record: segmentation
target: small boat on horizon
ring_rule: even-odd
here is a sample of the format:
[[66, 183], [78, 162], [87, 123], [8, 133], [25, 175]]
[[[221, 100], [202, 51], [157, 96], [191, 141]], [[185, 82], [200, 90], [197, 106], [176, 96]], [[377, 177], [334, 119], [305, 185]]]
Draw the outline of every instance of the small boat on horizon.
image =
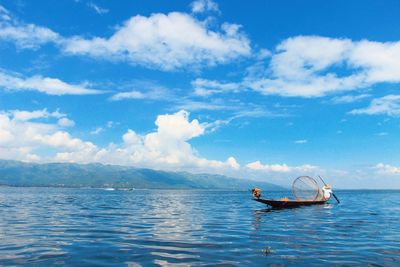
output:
[[307, 176], [301, 176], [296, 178], [292, 186], [292, 193], [296, 199], [290, 199], [286, 197], [278, 200], [270, 199], [265, 199], [261, 198], [261, 190], [257, 188], [252, 189], [253, 200], [265, 204], [269, 205], [270, 207], [279, 209], [286, 208], [294, 208], [302, 206], [318, 205], [327, 203], [331, 198], [332, 195], [339, 204], [340, 202], [339, 200], [333, 192], [331, 186], [325, 183], [325, 181], [319, 176], [324, 185], [321, 189], [315, 179], [311, 177]]

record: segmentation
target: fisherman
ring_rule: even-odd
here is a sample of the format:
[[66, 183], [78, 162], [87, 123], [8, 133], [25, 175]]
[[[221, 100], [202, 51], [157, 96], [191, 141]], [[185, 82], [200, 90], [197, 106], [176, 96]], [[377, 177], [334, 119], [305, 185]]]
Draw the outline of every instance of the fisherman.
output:
[[253, 198], [254, 197], [258, 199], [261, 197], [261, 190], [258, 188], [256, 187], [252, 189]]
[[333, 195], [332, 188], [329, 184], [327, 184], [322, 187], [322, 200], [329, 200], [329, 198], [330, 200], [332, 193]]

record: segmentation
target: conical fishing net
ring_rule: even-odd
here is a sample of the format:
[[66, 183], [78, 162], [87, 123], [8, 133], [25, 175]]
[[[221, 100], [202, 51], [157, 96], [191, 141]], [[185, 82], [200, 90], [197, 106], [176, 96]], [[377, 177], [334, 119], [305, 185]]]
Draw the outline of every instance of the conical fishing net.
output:
[[294, 197], [298, 200], [311, 200], [309, 201], [317, 200], [320, 196], [320, 189], [318, 184], [312, 177], [306, 176], [300, 176], [293, 182], [292, 189]]

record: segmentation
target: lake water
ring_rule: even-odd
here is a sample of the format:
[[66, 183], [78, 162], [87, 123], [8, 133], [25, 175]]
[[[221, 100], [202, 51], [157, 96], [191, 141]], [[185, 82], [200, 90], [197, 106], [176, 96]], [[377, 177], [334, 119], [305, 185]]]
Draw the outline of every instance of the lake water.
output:
[[[8, 188], [2, 187], [0, 193], [0, 265], [22, 265], [47, 266], [51, 265], [160, 266], [214, 265], [255, 266], [307, 266], [332, 265], [365, 266], [369, 264], [375, 266], [400, 266], [400, 191], [335, 191], [342, 203], [283, 210], [265, 210], [266, 206], [251, 200], [250, 192], [148, 190], [123, 191], [108, 191], [96, 189], [24, 188]], [[283, 197], [283, 193], [276, 192], [269, 195], [273, 197]]]

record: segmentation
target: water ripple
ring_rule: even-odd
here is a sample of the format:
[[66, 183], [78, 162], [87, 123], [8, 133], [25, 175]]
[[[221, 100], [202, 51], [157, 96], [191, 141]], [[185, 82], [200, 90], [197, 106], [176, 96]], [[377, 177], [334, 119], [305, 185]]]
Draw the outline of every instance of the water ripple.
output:
[[[49, 265], [114, 266], [209, 266], [240, 266], [252, 264], [264, 266], [398, 266], [400, 262], [400, 227], [398, 222], [400, 218], [400, 191], [338, 191], [342, 205], [331, 204], [286, 210], [270, 210], [258, 203], [251, 201], [247, 192], [195, 191], [150, 191], [144, 190], [128, 191], [109, 191], [89, 189], [26, 188], [0, 188], [0, 265], [25, 265], [44, 266]], [[280, 197], [281, 192], [271, 196]]]

